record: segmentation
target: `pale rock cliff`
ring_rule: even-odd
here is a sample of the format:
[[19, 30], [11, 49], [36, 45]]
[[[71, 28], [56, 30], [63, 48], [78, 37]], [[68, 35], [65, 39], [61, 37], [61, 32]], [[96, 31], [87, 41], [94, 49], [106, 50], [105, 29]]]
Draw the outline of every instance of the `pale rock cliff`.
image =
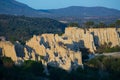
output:
[[69, 41], [67, 42], [68, 41], [64, 41], [64, 39], [56, 34], [57, 35], [53, 34], [43, 34], [40, 36], [33, 36], [33, 38], [31, 38], [28, 42], [27, 40], [26, 45], [30, 47], [35, 50], [38, 55], [43, 62], [43, 64], [46, 64], [58, 67], [60, 67], [66, 70], [71, 70], [71, 66], [76, 65], [76, 66], [78, 65], [82, 65], [82, 63], [81, 52], [76, 52], [72, 50], [71, 50], [65, 46], [65, 44], [70, 42], [70, 45], [72, 41], [67, 40]]
[[96, 48], [94, 44], [94, 39], [92, 34], [88, 31], [80, 28], [73, 27], [69, 27], [65, 29], [65, 34], [63, 35], [69, 39], [67, 40], [73, 40], [71, 41], [75, 42], [79, 49], [80, 48], [89, 48], [90, 51], [93, 52], [97, 49]]
[[89, 48], [90, 51], [93, 52], [95, 51], [97, 46], [103, 45], [105, 43], [109, 44], [110, 42], [112, 43], [112, 47], [118, 45], [120, 45], [119, 35], [117, 30], [115, 29], [117, 28], [95, 28], [85, 29], [74, 27], [69, 27], [65, 29], [65, 34], [63, 35], [69, 39], [70, 40], [74, 40], [72, 41], [77, 42], [80, 47], [80, 48], [85, 47], [85, 48]]
[[18, 43], [14, 43], [16, 44], [14, 46], [11, 42], [7, 41], [0, 41], [0, 48], [2, 53], [2, 57], [3, 56], [11, 57], [12, 60], [16, 62], [19, 60], [27, 60], [32, 59], [30, 60], [35, 60], [35, 54], [31, 48], [30, 51], [31, 49], [31, 54], [27, 47], [25, 47]]
[[14, 47], [14, 46], [11, 42], [5, 41], [0, 41], [0, 47], [2, 51], [2, 55], [4, 56], [11, 57], [12, 60], [17, 61], [17, 58], [16, 53]]
[[94, 52], [96, 49], [96, 47], [101, 45], [102, 44], [111, 42], [113, 47], [120, 44], [120, 38], [119, 36], [120, 30], [115, 28], [95, 28], [85, 29], [73, 27], [68, 27], [65, 29], [65, 33], [61, 36], [60, 36], [57, 34], [44, 34], [37, 36], [34, 35], [31, 39], [26, 42], [26, 45], [22, 45], [18, 42], [17, 41], [14, 45], [10, 42], [6, 41], [0, 41], [0, 56], [1, 54], [5, 56], [10, 57], [15, 61], [23, 60], [31, 60], [42, 61], [43, 65], [45, 66], [45, 70], [47, 71], [46, 66], [49, 65], [56, 67], [59, 67], [66, 70], [70, 70], [75, 68], [78, 66], [82, 66], [82, 56], [80, 50], [82, 48], [89, 48], [90, 51], [94, 53]]
[[[95, 42], [95, 44], [98, 44], [99, 46], [101, 44], [107, 43], [107, 44], [110, 42], [112, 43], [112, 48], [113, 46], [120, 45], [119, 38], [116, 28], [98, 28], [98, 29], [96, 28], [96, 29], [94, 28], [93, 29], [89, 29], [90, 32], [93, 34], [94, 39], [96, 39], [97, 42], [99, 43], [97, 43]], [[97, 38], [97, 39], [96, 39]]]

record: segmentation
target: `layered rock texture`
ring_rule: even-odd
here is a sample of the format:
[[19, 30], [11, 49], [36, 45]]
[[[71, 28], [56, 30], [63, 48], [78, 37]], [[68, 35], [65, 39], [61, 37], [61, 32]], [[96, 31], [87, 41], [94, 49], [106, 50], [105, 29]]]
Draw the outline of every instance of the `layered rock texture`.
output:
[[70, 49], [66, 46], [66, 44], [70, 44], [71, 46], [72, 41], [67, 40], [69, 41], [64, 40], [62, 37], [61, 37], [56, 34], [57, 35], [51, 34], [44, 34], [40, 36], [32, 36], [34, 37], [27, 42], [26, 41], [26, 45], [30, 47], [34, 50], [37, 55], [37, 59], [39, 60], [40, 59], [43, 63], [44, 64], [48, 64], [53, 66], [60, 67], [66, 70], [72, 70], [70, 69], [74, 67], [72, 66], [75, 66], [82, 65], [81, 52], [77, 51], [74, 51]]
[[[24, 45], [19, 44], [19, 42], [16, 42], [14, 45], [9, 42], [1, 41], [0, 45], [1, 51], [2, 49], [2, 54], [3, 54], [8, 57], [10, 57], [16, 62], [18, 62], [20, 60], [31, 60], [42, 61], [43, 65], [47, 66], [48, 65], [54, 66], [55, 67], [59, 67], [68, 71], [72, 69], [74, 69], [78, 67], [78, 66], [82, 66], [82, 59], [81, 52], [77, 51], [78, 50], [74, 51], [74, 46], [72, 41], [68, 40], [64, 40], [63, 37], [53, 34], [43, 34], [40, 36], [32, 36], [34, 37], [30, 39], [30, 40], [26, 42], [26, 45], [22, 46]], [[73, 47], [73, 49], [72, 50], [68, 48], [70, 46], [68, 45], [72, 45]], [[68, 46], [66, 46], [67, 44]]]
[[106, 43], [108, 44], [111, 43], [113, 44], [111, 45], [112, 47], [118, 45], [120, 45], [119, 36], [119, 34], [120, 30], [115, 28], [94, 28], [84, 29], [73, 27], [69, 27], [67, 28], [66, 28], [64, 36], [68, 38], [68, 40], [72, 40], [74, 42], [79, 43], [79, 47], [82, 48], [82, 47], [89, 48], [90, 51], [93, 52], [97, 49], [95, 48]]
[[0, 51], [1, 55], [9, 57], [11, 57], [12, 60], [16, 61], [17, 59], [16, 53], [14, 47], [14, 45], [12, 43], [4, 41], [0, 41]]
[[78, 66], [82, 66], [82, 56], [80, 50], [82, 48], [89, 48], [90, 51], [94, 53], [94, 52], [96, 49], [96, 47], [101, 45], [105, 43], [109, 44], [111, 42], [113, 47], [120, 44], [119, 37], [119, 29], [113, 28], [95, 28], [85, 29], [73, 27], [69, 27], [65, 29], [65, 33], [61, 36], [60, 36], [57, 34], [44, 34], [37, 36], [34, 35], [33, 38], [32, 38], [26, 42], [26, 45], [22, 45], [18, 42], [17, 41], [14, 45], [10, 42], [6, 41], [0, 41], [0, 54], [4, 56], [10, 57], [16, 62], [18, 62], [20, 60], [31, 60], [42, 61], [43, 65], [48, 66], [46, 65], [51, 65], [55, 67], [59, 67], [66, 70], [72, 70], [70, 69], [75, 68]]

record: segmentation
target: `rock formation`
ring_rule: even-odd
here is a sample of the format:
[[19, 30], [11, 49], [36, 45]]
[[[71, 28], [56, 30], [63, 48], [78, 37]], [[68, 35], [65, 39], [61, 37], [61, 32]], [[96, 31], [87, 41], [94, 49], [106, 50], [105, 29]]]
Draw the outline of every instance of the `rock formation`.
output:
[[109, 44], [110, 42], [112, 43], [112, 47], [118, 45], [120, 45], [119, 35], [117, 30], [115, 29], [117, 28], [95, 28], [85, 29], [73, 27], [70, 27], [66, 28], [64, 36], [68, 38], [69, 40], [73, 40], [74, 42], [78, 42], [81, 48], [82, 47], [89, 48], [90, 51], [93, 52], [96, 50], [96, 47], [102, 45], [106, 43]]
[[100, 45], [106, 43], [108, 44], [110, 41], [112, 44], [112, 46], [120, 45], [119, 38], [116, 28], [101, 28], [97, 29], [98, 28], [94, 29], [89, 29], [89, 30], [93, 36], [94, 40], [96, 41], [95, 44]]
[[85, 29], [73, 27], [69, 27], [65, 29], [65, 33], [61, 36], [60, 36], [57, 34], [44, 34], [37, 36], [34, 35], [30, 40], [26, 41], [26, 45], [22, 45], [18, 42], [17, 41], [14, 45], [10, 42], [6, 41], [0, 41], [0, 55], [2, 52], [2, 55], [9, 57], [11, 57], [14, 61], [18, 62], [20, 60], [31, 60], [42, 61], [42, 62], [44, 66], [51, 65], [51, 66], [58, 67], [62, 68], [66, 70], [70, 70], [75, 67], [78, 66], [82, 65], [82, 58], [80, 50], [82, 48], [89, 48], [90, 51], [94, 53], [95, 49], [96, 51], [96, 46], [100, 46], [102, 44], [111, 42], [113, 47], [120, 44], [119, 37], [119, 29], [111, 28], [95, 28]]
[[51, 65], [56, 67], [60, 67], [66, 70], [71, 70], [71, 66], [76, 65], [76, 66], [78, 65], [82, 65], [81, 53], [80, 52], [76, 52], [72, 50], [71, 50], [66, 46], [67, 45], [65, 44], [70, 42], [70, 44], [73, 42], [68, 40], [68, 42], [61, 37], [56, 34], [57, 35], [51, 34], [43, 34], [40, 36], [32, 36], [34, 37], [27, 42], [26, 41], [26, 45], [30, 47], [35, 50], [35, 51], [38, 55], [38, 56], [43, 58], [39, 58], [43, 61], [43, 65], [44, 64], [48, 63], [46, 64]]
[[94, 40], [93, 36], [90, 31], [79, 28], [73, 27], [69, 27], [65, 29], [65, 34], [63, 35], [69, 39], [67, 40], [73, 40], [71, 41], [76, 42], [76, 46], [77, 45], [81, 48], [90, 48], [88, 49], [92, 52], [95, 52], [93, 51], [97, 49], [96, 48], [94, 44]]
[[30, 40], [26, 42], [26, 45], [22, 45], [18, 42], [16, 42], [13, 46], [13, 44], [9, 42], [5, 42], [1, 41], [0, 43], [0, 47], [2, 50], [3, 55], [8, 56], [6, 57], [11, 57], [16, 63], [20, 60], [31, 60], [42, 61], [43, 65], [45, 66], [50, 65], [55, 67], [59, 67], [68, 71], [70, 71], [72, 69], [76, 68], [78, 66], [82, 66], [82, 59], [81, 52], [77, 51], [74, 51], [74, 49], [75, 48], [71, 49], [65, 45], [69, 44], [72, 45], [74, 48], [74, 46], [72, 42], [73, 41], [68, 40], [68, 41], [65, 40], [60, 36], [52, 34], [43, 34], [40, 36], [32, 36], [34, 37], [30, 39]]
[[15, 46], [11, 43], [7, 41], [0, 41], [0, 46], [2, 53], [3, 56], [11, 57], [12, 60], [16, 61], [17, 59], [16, 53], [14, 47]]

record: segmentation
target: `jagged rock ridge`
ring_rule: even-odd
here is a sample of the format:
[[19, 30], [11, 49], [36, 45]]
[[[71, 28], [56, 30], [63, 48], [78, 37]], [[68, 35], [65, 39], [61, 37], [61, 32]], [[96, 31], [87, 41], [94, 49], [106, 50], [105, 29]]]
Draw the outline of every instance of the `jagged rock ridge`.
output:
[[97, 28], [83, 29], [75, 27], [68, 27], [70, 28], [66, 28], [64, 36], [68, 38], [68, 40], [73, 40], [71, 41], [79, 43], [79, 47], [82, 47], [89, 48], [91, 52], [94, 52], [95, 51], [97, 46], [103, 45], [105, 43], [109, 44], [107, 43], [111, 42], [113, 44], [111, 45], [112, 47], [118, 45], [119, 47], [120, 43], [119, 38], [119, 32], [118, 34], [119, 30], [118, 32], [119, 29], [113, 28]]
[[13, 45], [11, 42], [5, 41], [0, 41], [0, 54], [1, 52], [3, 56], [4, 55], [8, 57], [11, 57], [16, 63], [20, 60], [31, 60], [42, 61], [43, 65], [48, 66], [46, 65], [51, 65], [55, 67], [59, 67], [66, 70], [72, 70], [70, 69], [75, 68], [78, 66], [82, 66], [82, 58], [81, 53], [79, 49], [82, 48], [89, 48], [90, 51], [94, 53], [94, 52], [96, 49], [96, 47], [102, 44], [111, 42], [113, 47], [114, 46], [119, 45], [120, 41], [119, 40], [119, 33], [118, 35], [119, 29], [118, 30], [115, 28], [95, 28], [85, 29], [73, 27], [69, 27], [65, 29], [65, 33], [61, 36], [60, 36], [57, 34], [44, 34], [37, 36], [34, 35], [33, 38], [32, 38], [26, 42], [26, 45], [22, 46], [19, 42], [15, 42], [17, 43]]
[[[42, 61], [43, 65], [47, 66], [48, 65], [54, 66], [55, 67], [59, 67], [66, 70], [71, 70], [72, 68], [76, 68], [78, 66], [82, 66], [82, 62], [81, 53], [82, 52], [76, 51], [71, 50], [64, 45], [65, 44], [69, 42], [64, 41], [61, 37], [56, 34], [57, 35], [51, 34], [43, 34], [40, 36], [33, 36], [33, 38], [28, 41], [27, 41], [25, 46], [23, 46], [18, 43], [14, 44], [16, 45], [11, 44], [10, 42], [1, 42], [0, 46], [3, 52], [3, 50], [5, 50], [9, 52], [4, 52], [2, 53], [9, 57], [11, 57], [17, 64], [17, 61], [22, 60], [29, 60], [29, 59], [38, 61]], [[8, 45], [9, 47], [10, 45], [13, 46], [8, 49], [6, 49]], [[13, 55], [10, 55], [11, 53], [9, 53], [11, 49], [14, 50], [10, 52], [12, 52]], [[6, 45], [4, 44], [9, 43]]]

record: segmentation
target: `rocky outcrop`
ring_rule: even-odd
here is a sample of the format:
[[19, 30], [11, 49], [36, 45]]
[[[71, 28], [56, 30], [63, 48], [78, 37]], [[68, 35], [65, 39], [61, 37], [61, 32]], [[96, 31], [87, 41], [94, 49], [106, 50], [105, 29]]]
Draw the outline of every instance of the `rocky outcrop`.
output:
[[98, 45], [104, 44], [107, 43], [107, 44], [111, 42], [112, 43], [112, 47], [118, 45], [120, 45], [119, 37], [117, 32], [116, 28], [97, 28], [99, 29], [95, 28], [97, 29], [89, 29], [89, 30], [93, 36], [94, 40], [95, 40], [95, 44]]
[[83, 48], [81, 47], [89, 48], [90, 51], [93, 52], [97, 49], [95, 48], [106, 43], [108, 44], [111, 43], [113, 44], [111, 45], [112, 47], [118, 45], [120, 45], [119, 35], [117, 30], [115, 29], [117, 28], [95, 28], [85, 29], [73, 27], [69, 27], [65, 29], [65, 34], [63, 35], [69, 39], [69, 40], [73, 40], [74, 42], [78, 42], [80, 47]]
[[[74, 44], [72, 40], [64, 40], [63, 37], [53, 34], [43, 34], [40, 36], [32, 36], [34, 37], [30, 39], [30, 40], [26, 42], [26, 45], [22, 45], [18, 42], [16, 42], [13, 46], [13, 44], [9, 42], [5, 42], [1, 41], [0, 43], [0, 47], [2, 50], [3, 55], [8, 56], [6, 57], [11, 57], [17, 64], [19, 61], [20, 60], [31, 60], [42, 61], [43, 65], [46, 67], [48, 65], [54, 66], [55, 67], [59, 67], [65, 70], [70, 71], [72, 69], [74, 69], [79, 66], [82, 66], [82, 59], [81, 52], [77, 51], [79, 50], [74, 50]], [[69, 48], [69, 45], [71, 45], [71, 48]]]
[[[31, 51], [31, 55], [28, 54], [30, 53], [27, 47], [23, 46], [19, 43], [15, 43], [15, 44], [14, 46], [11, 42], [7, 41], [0, 41], [0, 52], [2, 56], [12, 57], [11, 58], [12, 60], [16, 62], [20, 60], [29, 60], [30, 59], [35, 60], [35, 54], [32, 50], [33, 49], [30, 49]], [[32, 52], [33, 52], [33, 53], [32, 54]]]
[[48, 63], [46, 64], [51, 65], [56, 67], [60, 67], [66, 70], [71, 70], [71, 66], [75, 65], [77, 65], [75, 66], [82, 65], [81, 52], [76, 52], [72, 50], [71, 50], [65, 45], [69, 43], [72, 44], [72, 41], [68, 40], [68, 42], [61, 37], [56, 34], [57, 35], [51, 34], [43, 34], [40, 36], [35, 36], [26, 43], [26, 45], [30, 47], [35, 50], [39, 57], [42, 57], [40, 58], [43, 62], [43, 64], [44, 64]]
[[12, 60], [17, 61], [17, 57], [16, 54], [14, 47], [14, 46], [11, 42], [5, 41], [0, 41], [0, 46], [2, 53], [3, 56], [11, 57]]
[[20, 60], [31, 60], [42, 61], [42, 62], [45, 67], [48, 65], [55, 66], [53, 67], [58, 67], [62, 68], [66, 70], [71, 70], [72, 68], [76, 68], [77, 66], [81, 66], [82, 64], [82, 58], [80, 50], [82, 48], [89, 48], [90, 51], [94, 53], [94, 50], [95, 52], [97, 46], [99, 46], [105, 43], [109, 44], [111, 42], [112, 44], [110, 45], [114, 46], [119, 45], [120, 41], [119, 40], [119, 29], [116, 30], [115, 28], [95, 28], [85, 29], [73, 27], [69, 27], [65, 29], [65, 33], [61, 36], [60, 36], [57, 34], [44, 34], [37, 36], [34, 35], [31, 39], [26, 42], [26, 45], [22, 45], [18, 42], [17, 42], [13, 45], [12, 43], [5, 41], [0, 41], [0, 56], [1, 54], [5, 56], [10, 57], [15, 61], [17, 62]]
[[75, 42], [79, 49], [80, 48], [90, 48], [88, 49], [92, 52], [94, 52], [95, 49], [96, 51], [95, 43], [94, 45], [94, 40], [93, 36], [90, 31], [79, 28], [73, 27], [69, 27], [65, 29], [65, 32], [64, 37], [67, 37], [69, 41], [70, 40], [73, 40], [71, 41]]

